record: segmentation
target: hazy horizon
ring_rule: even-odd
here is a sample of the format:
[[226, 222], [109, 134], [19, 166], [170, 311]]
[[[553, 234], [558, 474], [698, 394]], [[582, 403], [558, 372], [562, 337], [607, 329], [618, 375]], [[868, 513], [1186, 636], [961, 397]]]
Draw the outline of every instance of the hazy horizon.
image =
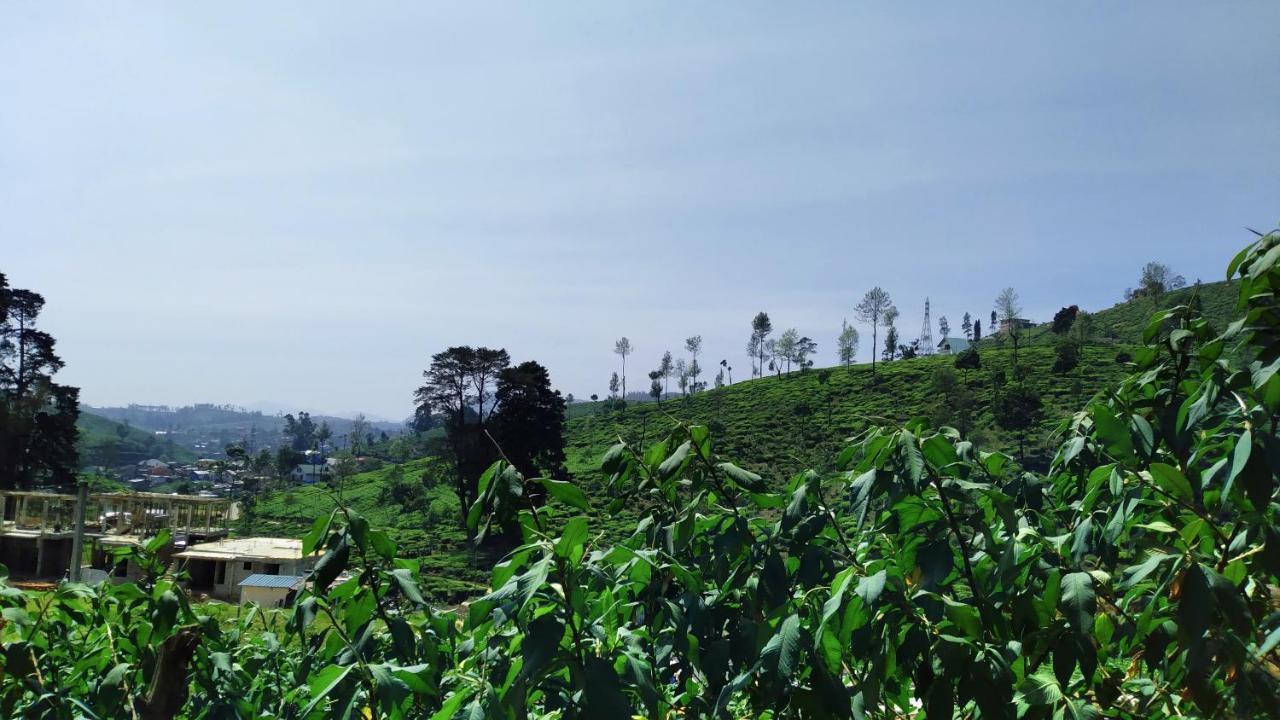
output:
[[[1221, 280], [1233, 252], [1280, 220], [1280, 55], [1272, 49], [1280, 4], [1256, 2], [1017, 5], [930, 7], [749, 4], [441, 7], [280, 3], [126, 9], [95, 4], [10, 6], [0, 11], [0, 86], [8, 111], [0, 114], [0, 268], [12, 285], [44, 294], [43, 328], [53, 334], [66, 366], [57, 379], [81, 388], [85, 404], [257, 404], [404, 419], [432, 354], [452, 345], [490, 345], [548, 366], [555, 386], [580, 398], [605, 393], [619, 335], [632, 339], [628, 389], [642, 389], [664, 349], [682, 356], [684, 337], [703, 335], [708, 382], [726, 357], [737, 381], [751, 374], [743, 349], [756, 311], [819, 341], [819, 365], [835, 364], [835, 337], [865, 291], [876, 284], [893, 294], [904, 339], [918, 336], [925, 297], [956, 329], [965, 310], [984, 322], [1001, 287], [1018, 288], [1028, 317], [1044, 322], [1063, 304], [1098, 310], [1116, 303], [1149, 259], [1165, 262], [1192, 282]], [[870, 330], [861, 324], [860, 360], [870, 356]]]

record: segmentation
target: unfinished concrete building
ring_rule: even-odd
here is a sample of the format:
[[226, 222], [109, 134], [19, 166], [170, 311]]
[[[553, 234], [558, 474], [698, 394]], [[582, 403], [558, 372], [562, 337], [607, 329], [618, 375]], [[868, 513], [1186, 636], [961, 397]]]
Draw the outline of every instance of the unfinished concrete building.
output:
[[[88, 548], [92, 566], [120, 577], [136, 577], [136, 569], [131, 573], [126, 563], [116, 563], [111, 549], [123, 546], [140, 544], [165, 528], [173, 534], [174, 549], [181, 551], [186, 545], [226, 537], [233, 506], [226, 499], [143, 493], [86, 493], [84, 520], [84, 547]], [[0, 560], [15, 578], [55, 580], [67, 575], [72, 567], [76, 512], [78, 497], [74, 495], [29, 491], [0, 491]]]

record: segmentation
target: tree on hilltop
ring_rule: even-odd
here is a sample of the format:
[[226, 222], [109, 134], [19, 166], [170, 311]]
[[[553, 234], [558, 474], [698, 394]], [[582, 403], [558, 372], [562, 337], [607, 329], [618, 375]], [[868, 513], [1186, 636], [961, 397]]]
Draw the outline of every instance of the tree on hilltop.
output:
[[1152, 261], [1143, 266], [1137, 288], [1125, 290], [1125, 300], [1132, 300], [1142, 298], [1150, 298], [1157, 303], [1161, 296], [1167, 292], [1184, 287], [1186, 282], [1184, 277], [1176, 273], [1168, 266], [1162, 263]]
[[761, 310], [752, 320], [752, 332], [747, 347], [747, 353], [752, 358], [753, 368], [753, 377], [763, 377], [765, 366], [765, 360], [767, 339], [773, 329], [769, 316]]
[[621, 389], [624, 400], [626, 395], [626, 359], [633, 351], [632, 345], [628, 338], [624, 336], [617, 340], [614, 347], [614, 353], [620, 356], [622, 360]]
[[878, 329], [883, 322], [886, 312], [893, 308], [892, 300], [888, 292], [876, 285], [865, 294], [863, 300], [855, 307], [855, 312], [858, 319], [871, 326], [873, 332], [872, 357], [873, 377], [876, 370], [876, 355], [878, 335]]
[[497, 455], [486, 433], [486, 416], [483, 411], [485, 400], [492, 396], [491, 386], [509, 363], [509, 355], [505, 350], [482, 347], [454, 346], [432, 356], [432, 364], [422, 373], [426, 381], [414, 394], [418, 407], [415, 416], [432, 413], [443, 417], [447, 444], [454, 463], [455, 484], [464, 523], [466, 512], [475, 497], [478, 478]]
[[852, 363], [856, 356], [859, 340], [858, 332], [854, 327], [848, 324], [846, 320], [842, 320], [842, 328], [837, 340], [837, 346], [840, 362], [847, 367]]
[[525, 361], [516, 366], [502, 369], [498, 375], [494, 398], [497, 409], [491, 419], [492, 434], [506, 458], [526, 477], [543, 476], [563, 480], [568, 480], [564, 450], [565, 401], [559, 391], [552, 389], [548, 369], [534, 361]]
[[697, 359], [702, 349], [702, 338], [699, 334], [686, 339], [685, 344], [686, 351], [690, 353], [691, 357], [689, 365], [690, 383], [695, 393], [701, 388], [698, 379], [701, 373], [701, 368], [698, 363]]
[[663, 382], [663, 393], [666, 394], [668, 389], [668, 380], [675, 369], [672, 356], [670, 351], [666, 351], [663, 355], [658, 369], [659, 375]]
[[1074, 323], [1079, 313], [1079, 309], [1077, 304], [1062, 308], [1056, 312], [1052, 321], [1052, 331], [1056, 334], [1062, 335], [1068, 332]]
[[887, 362], [893, 361], [897, 354], [899, 346], [899, 335], [896, 325], [896, 320], [899, 316], [899, 312], [896, 306], [890, 306], [884, 313], [881, 320], [882, 324], [886, 329], [885, 342], [885, 346], [882, 355], [883, 359]]
[[1006, 287], [1000, 292], [995, 301], [996, 306], [1002, 326], [1002, 330], [1007, 333], [1013, 345], [1015, 365], [1018, 360], [1019, 343], [1022, 331], [1021, 320], [1022, 307], [1019, 296], [1015, 289], [1011, 287]]
[[795, 358], [796, 346], [800, 338], [798, 331], [794, 328], [789, 328], [782, 333], [777, 342], [776, 349], [779, 367], [785, 361], [787, 374], [790, 374], [792, 362]]

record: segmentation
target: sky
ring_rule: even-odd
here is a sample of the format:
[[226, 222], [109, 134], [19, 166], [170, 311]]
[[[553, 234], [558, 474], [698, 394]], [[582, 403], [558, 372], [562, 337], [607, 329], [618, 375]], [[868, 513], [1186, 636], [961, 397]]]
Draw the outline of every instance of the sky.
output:
[[[11, 3], [0, 5], [0, 273], [48, 300], [41, 325], [55, 336], [66, 367], [59, 375], [93, 405], [208, 402], [405, 418], [432, 353], [459, 344], [495, 346], [547, 366], [557, 387], [580, 398], [606, 391], [618, 336], [630, 337], [629, 389], [644, 389], [664, 349], [682, 355], [684, 337], [702, 335], [708, 369], [727, 358], [736, 381], [751, 373], [744, 349], [755, 312], [818, 340], [818, 365], [836, 363], [835, 337], [866, 289], [882, 285], [898, 304], [903, 337], [919, 335], [925, 298], [956, 327], [964, 311], [985, 319], [1000, 288], [1015, 287], [1030, 318], [1045, 321], [1063, 304], [1095, 310], [1115, 304], [1148, 260], [1160, 260], [1191, 280], [1220, 280], [1233, 252], [1280, 221], [1280, 5], [1274, 2], [925, 4], [772, 2], [224, 3]], [[870, 356], [870, 328], [860, 325], [862, 359]]]

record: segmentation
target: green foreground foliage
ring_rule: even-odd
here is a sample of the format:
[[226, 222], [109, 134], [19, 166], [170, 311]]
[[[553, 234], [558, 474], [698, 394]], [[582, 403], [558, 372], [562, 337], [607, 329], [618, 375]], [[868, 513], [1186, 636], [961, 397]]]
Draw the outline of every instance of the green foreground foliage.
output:
[[[1058, 448], [1046, 473], [1028, 473], [1007, 454], [982, 451], [955, 429], [921, 420], [873, 425], [849, 440], [829, 472], [801, 471], [782, 487], [719, 456], [706, 425], [684, 425], [649, 446], [617, 442], [601, 462], [613, 498], [609, 512], [631, 506], [641, 517], [626, 539], [605, 545], [581, 488], [552, 478], [527, 478], [501, 461], [484, 472], [468, 520], [478, 534], [518, 523], [523, 540], [492, 572], [490, 592], [455, 615], [428, 608], [420, 592], [418, 563], [398, 558], [395, 542], [361, 515], [342, 509], [317, 519], [303, 543], [323, 553], [307, 590], [288, 616], [249, 614], [225, 627], [189, 603], [174, 578], [153, 562], [142, 584], [91, 588], [73, 584], [37, 598], [5, 587], [0, 712], [15, 717], [121, 717], [132, 706], [140, 717], [613, 718], [619, 717], [1018, 718], [1280, 717], [1280, 508], [1275, 480], [1280, 458], [1275, 426], [1280, 415], [1280, 233], [1247, 247], [1229, 266], [1240, 281], [1239, 320], [1215, 329], [1187, 305], [1155, 314], [1134, 357], [1137, 372], [1060, 424]], [[533, 490], [573, 514], [553, 532], [548, 509], [528, 500]]]

